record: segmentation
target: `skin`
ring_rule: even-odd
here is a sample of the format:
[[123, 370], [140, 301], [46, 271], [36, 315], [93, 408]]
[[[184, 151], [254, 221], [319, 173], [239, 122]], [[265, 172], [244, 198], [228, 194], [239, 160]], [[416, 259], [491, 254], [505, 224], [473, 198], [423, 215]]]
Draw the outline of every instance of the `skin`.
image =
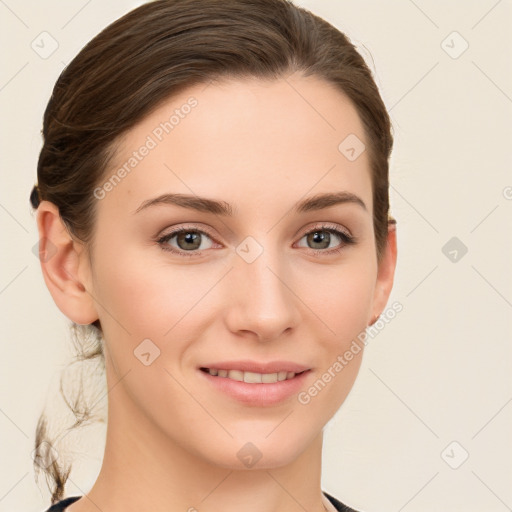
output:
[[[296, 75], [278, 80], [240, 79], [195, 86], [170, 99], [127, 133], [106, 176], [110, 177], [168, 116], [193, 96], [199, 104], [115, 187], [98, 202], [91, 261], [81, 243], [68, 235], [53, 204], [43, 200], [38, 210], [38, 226], [42, 245], [47, 238], [56, 246], [55, 256], [41, 263], [45, 281], [59, 309], [77, 324], [89, 324], [99, 318], [103, 329], [108, 391], [108, 427], [104, 460], [98, 479], [87, 495], [67, 508], [71, 511], [211, 511], [282, 512], [335, 510], [321, 493], [322, 430], [347, 397], [361, 365], [362, 351], [305, 406], [295, 396], [273, 406], [258, 407], [238, 402], [199, 378], [197, 366], [209, 362], [238, 359], [295, 361], [311, 368], [302, 390], [310, 387], [348, 348], [353, 340], [384, 310], [392, 287], [396, 262], [396, 232], [391, 226], [383, 258], [377, 262], [372, 217], [372, 193], [368, 151], [351, 163], [337, 148], [347, 134], [355, 134], [369, 147], [360, 118], [348, 98], [320, 78]], [[237, 210], [232, 219], [171, 205], [154, 206], [133, 214], [143, 202], [166, 192], [192, 194], [228, 202]], [[164, 251], [154, 238], [184, 224], [193, 229], [208, 229], [212, 236], [202, 234], [200, 256], [188, 257]], [[348, 191], [363, 199], [366, 209], [354, 203], [346, 203], [299, 214], [291, 212], [296, 202], [322, 192]], [[330, 245], [315, 245], [306, 235], [326, 221], [357, 237], [357, 244], [343, 246], [343, 241], [332, 234]], [[160, 350], [160, 356], [146, 367], [133, 352], [148, 337]], [[250, 235], [264, 248], [250, 265], [235, 250]], [[262, 458], [249, 470], [235, 454], [249, 441], [258, 449]], [[189, 247], [175, 238], [166, 242], [179, 252]], [[326, 250], [342, 246], [341, 252], [328, 255]]]

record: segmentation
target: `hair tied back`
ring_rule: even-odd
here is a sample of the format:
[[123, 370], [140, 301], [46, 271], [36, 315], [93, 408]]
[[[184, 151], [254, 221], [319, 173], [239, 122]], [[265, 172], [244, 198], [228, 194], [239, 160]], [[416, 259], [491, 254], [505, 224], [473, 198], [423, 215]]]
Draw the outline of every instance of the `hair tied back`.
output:
[[36, 183], [33, 188], [30, 195], [30, 201], [33, 208], [37, 209], [40, 203], [41, 199], [40, 197], [38, 185]]

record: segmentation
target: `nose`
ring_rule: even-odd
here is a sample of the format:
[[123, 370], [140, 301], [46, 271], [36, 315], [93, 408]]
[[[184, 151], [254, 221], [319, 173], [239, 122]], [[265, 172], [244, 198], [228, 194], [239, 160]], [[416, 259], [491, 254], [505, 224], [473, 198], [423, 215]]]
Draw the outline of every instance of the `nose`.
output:
[[263, 342], [279, 339], [288, 331], [292, 331], [300, 323], [300, 300], [293, 290], [293, 279], [291, 270], [282, 257], [275, 256], [268, 250], [264, 250], [255, 260], [250, 263], [238, 257], [231, 272], [227, 275], [226, 292], [225, 319], [228, 328], [231, 332]]

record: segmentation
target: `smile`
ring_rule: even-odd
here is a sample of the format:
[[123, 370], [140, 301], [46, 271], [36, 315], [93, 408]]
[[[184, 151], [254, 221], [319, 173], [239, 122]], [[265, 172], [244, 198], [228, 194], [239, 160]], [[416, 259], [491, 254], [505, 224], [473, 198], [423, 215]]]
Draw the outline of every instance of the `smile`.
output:
[[292, 379], [304, 372], [297, 373], [293, 372], [281, 371], [273, 373], [261, 373], [237, 370], [233, 370], [210, 368], [201, 368], [202, 371], [212, 376], [221, 377], [252, 384], [263, 383], [274, 383]]

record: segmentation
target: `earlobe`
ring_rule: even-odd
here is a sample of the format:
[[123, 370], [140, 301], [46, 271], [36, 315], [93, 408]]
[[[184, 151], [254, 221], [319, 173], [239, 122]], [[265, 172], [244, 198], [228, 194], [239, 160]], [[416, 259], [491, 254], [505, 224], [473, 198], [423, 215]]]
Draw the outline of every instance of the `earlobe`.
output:
[[373, 306], [373, 315], [370, 325], [375, 322], [382, 313], [387, 303], [393, 286], [395, 269], [397, 260], [396, 220], [388, 223], [388, 232], [387, 243], [378, 268], [378, 272], [374, 295]]
[[83, 325], [89, 324], [98, 319], [94, 301], [90, 293], [83, 284], [83, 277], [80, 272], [89, 264], [84, 258], [83, 246], [71, 237], [59, 214], [58, 207], [49, 201], [40, 201], [37, 212], [37, 222], [39, 234], [39, 256], [44, 279], [47, 286], [56, 304], [63, 314], [75, 323]]

